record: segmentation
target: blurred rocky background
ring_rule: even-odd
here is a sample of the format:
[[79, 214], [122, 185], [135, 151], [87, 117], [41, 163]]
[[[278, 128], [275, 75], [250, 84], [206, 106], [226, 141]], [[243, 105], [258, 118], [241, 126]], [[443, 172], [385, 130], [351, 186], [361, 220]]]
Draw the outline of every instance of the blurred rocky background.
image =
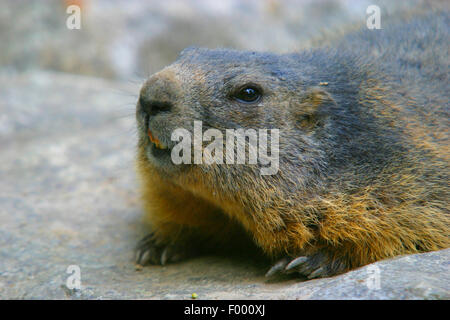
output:
[[[146, 77], [174, 60], [179, 52], [186, 46], [223, 47], [280, 52], [299, 50], [322, 42], [324, 38], [366, 25], [366, 6], [377, 3], [382, 10], [382, 19], [425, 7], [447, 6], [447, 1], [285, 0], [200, 0], [184, 1], [92, 0], [64, 1], [0, 0], [0, 298], [83, 299], [151, 298], [156, 299], [189, 299], [194, 291], [202, 299], [248, 298], [283, 299], [450, 299], [449, 250], [383, 261], [338, 277], [309, 281], [292, 278], [277, 282], [267, 282], [263, 276], [269, 265], [239, 252], [236, 257], [200, 257], [180, 264], [136, 270], [132, 260], [133, 246], [147, 231], [142, 224], [133, 160], [136, 139], [133, 116], [139, 86]], [[81, 7], [81, 30], [69, 30], [66, 26], [67, 6], [75, 4]], [[82, 290], [69, 290], [66, 285], [70, 264], [81, 268]], [[380, 286], [375, 288], [367, 284], [375, 270], [380, 276]]]
[[[135, 77], [145, 77], [173, 61], [181, 50], [187, 46], [222, 47], [231, 47], [239, 49], [266, 50], [280, 53], [294, 51], [308, 46], [312, 40], [325, 32], [329, 33], [353, 26], [361, 26], [365, 24], [367, 5], [376, 4], [382, 8], [383, 18], [410, 10], [418, 6], [443, 5], [446, 1], [424, 1], [316, 0], [230, 0], [222, 1], [200, 0], [133, 1], [125, 0], [46, 0], [38, 1], [16, 0], [2, 0], [0, 14], [0, 36], [2, 47], [0, 54], [0, 66], [22, 71], [36, 68], [115, 79], [128, 80]], [[81, 6], [81, 30], [66, 29], [67, 8], [71, 3]]]

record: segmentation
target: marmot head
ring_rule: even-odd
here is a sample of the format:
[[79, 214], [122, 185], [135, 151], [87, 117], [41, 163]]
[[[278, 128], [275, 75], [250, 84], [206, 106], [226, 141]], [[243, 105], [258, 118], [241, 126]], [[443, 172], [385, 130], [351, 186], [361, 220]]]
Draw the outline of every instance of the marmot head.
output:
[[[332, 65], [337, 60], [323, 54], [285, 55], [221, 49], [217, 50], [189, 48], [182, 51], [175, 62], [149, 78], [142, 87], [137, 108], [137, 118], [139, 134], [139, 150], [149, 165], [166, 174], [178, 177], [188, 170], [200, 170], [224, 177], [249, 177], [248, 181], [260, 178], [260, 164], [224, 165], [186, 164], [176, 165], [171, 160], [171, 151], [177, 143], [171, 139], [174, 130], [181, 127], [193, 133], [194, 121], [202, 121], [202, 130], [217, 129], [225, 135], [227, 129], [279, 129], [279, 172], [269, 179], [282, 176], [284, 171], [289, 171], [288, 179], [291, 185], [297, 188], [311, 181], [317, 181], [318, 177], [325, 172], [330, 155], [335, 156], [339, 149], [332, 146], [350, 140], [345, 135], [354, 125], [359, 126], [356, 113], [351, 110], [357, 102], [359, 83], [345, 83], [347, 66]], [[345, 104], [340, 102], [339, 90], [345, 91]], [[330, 68], [339, 69], [338, 75], [328, 74]]]

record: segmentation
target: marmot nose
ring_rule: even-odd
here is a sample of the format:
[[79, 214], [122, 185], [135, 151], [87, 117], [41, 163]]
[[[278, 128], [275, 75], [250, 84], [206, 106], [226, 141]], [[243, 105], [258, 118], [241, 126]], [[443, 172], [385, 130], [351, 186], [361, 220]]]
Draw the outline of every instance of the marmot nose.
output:
[[154, 75], [145, 83], [140, 92], [139, 103], [143, 111], [149, 115], [155, 115], [161, 112], [170, 111], [173, 107], [173, 101], [176, 101], [178, 87], [172, 77], [170, 77], [170, 72], [164, 71], [166, 72], [160, 72]]
[[164, 101], [156, 100], [152, 99], [152, 97], [148, 97], [141, 95], [139, 98], [139, 103], [142, 109], [142, 111], [151, 116], [158, 114], [160, 112], [166, 111], [170, 111], [172, 108], [172, 103], [168, 101]]

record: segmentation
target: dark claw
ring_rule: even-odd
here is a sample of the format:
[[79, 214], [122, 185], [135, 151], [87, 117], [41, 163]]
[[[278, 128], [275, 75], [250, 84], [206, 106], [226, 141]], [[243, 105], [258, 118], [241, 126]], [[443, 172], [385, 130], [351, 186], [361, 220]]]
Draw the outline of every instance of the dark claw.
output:
[[165, 265], [169, 259], [168, 247], [166, 247], [163, 251], [161, 255], [161, 265]]
[[273, 266], [272, 266], [266, 274], [265, 277], [270, 277], [277, 273], [281, 272], [289, 262], [289, 258], [284, 258], [280, 260]]
[[147, 250], [148, 251], [140, 252], [138, 258], [136, 259], [136, 263], [143, 266], [144, 265], [145, 265], [149, 262], [150, 258], [150, 252]]
[[303, 256], [302, 256], [293, 260], [285, 267], [285, 271], [289, 271], [290, 270], [294, 271], [296, 270], [291, 270], [305, 263], [308, 259], [307, 257]]
[[314, 271], [309, 275], [308, 274], [308, 279], [309, 279], [317, 278], [321, 276], [325, 273], [325, 269], [324, 267], [320, 267]]

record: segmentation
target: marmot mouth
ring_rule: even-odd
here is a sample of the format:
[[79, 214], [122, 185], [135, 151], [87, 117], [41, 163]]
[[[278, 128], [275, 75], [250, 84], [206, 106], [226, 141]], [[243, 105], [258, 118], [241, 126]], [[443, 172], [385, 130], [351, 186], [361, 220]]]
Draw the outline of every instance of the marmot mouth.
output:
[[150, 147], [150, 152], [154, 158], [165, 159], [170, 156], [171, 152], [169, 148], [165, 145], [152, 133], [150, 129], [147, 129], [147, 135], [149, 139], [150, 143], [149, 145]]
[[155, 146], [155, 148], [162, 150], [167, 150], [168, 148], [164, 144], [160, 142], [160, 140], [153, 135], [150, 129], [148, 129], [147, 132], [149, 138], [151, 143]]

